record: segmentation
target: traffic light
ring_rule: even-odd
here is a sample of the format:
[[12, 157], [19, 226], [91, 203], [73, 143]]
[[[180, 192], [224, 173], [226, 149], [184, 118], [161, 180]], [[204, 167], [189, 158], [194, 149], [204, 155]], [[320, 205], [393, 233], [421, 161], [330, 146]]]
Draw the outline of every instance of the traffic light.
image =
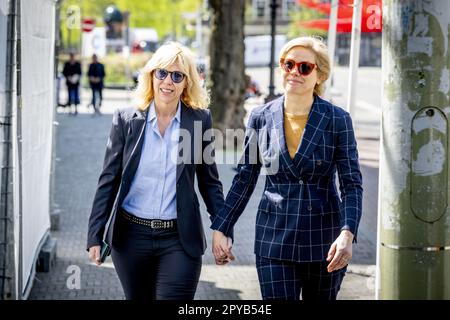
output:
[[123, 38], [122, 32], [123, 20], [123, 16], [119, 9], [112, 5], [106, 8], [104, 15], [104, 20], [106, 27], [106, 38], [109, 39], [119, 39]]

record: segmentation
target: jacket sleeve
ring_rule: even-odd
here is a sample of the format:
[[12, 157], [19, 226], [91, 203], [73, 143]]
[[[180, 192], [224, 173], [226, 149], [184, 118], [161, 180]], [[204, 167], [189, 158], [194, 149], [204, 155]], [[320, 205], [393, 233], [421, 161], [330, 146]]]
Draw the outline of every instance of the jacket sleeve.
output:
[[211, 225], [211, 229], [221, 231], [227, 236], [232, 237], [232, 231], [235, 224], [245, 208], [255, 188], [261, 168], [261, 163], [259, 157], [258, 136], [257, 132], [258, 128], [255, 115], [251, 112], [245, 134], [243, 153], [239, 162], [236, 175], [233, 179], [231, 187], [227, 195], [224, 206]]
[[337, 168], [341, 197], [342, 201], [340, 210], [341, 218], [341, 230], [346, 229], [352, 232], [354, 236], [354, 242], [356, 242], [358, 227], [362, 212], [362, 177], [359, 165], [357, 146], [352, 123], [351, 116], [347, 113], [342, 118], [338, 118], [336, 129], [337, 131], [337, 139], [335, 155], [335, 159]]
[[63, 76], [67, 78], [69, 76], [68, 71], [68, 66], [67, 62], [65, 63], [64, 64], [63, 70], [62, 72]]
[[93, 66], [91, 63], [88, 68], [88, 77], [95, 76], [94, 69], [93, 71]]
[[87, 249], [91, 247], [102, 243], [105, 228], [113, 207], [120, 184], [122, 175], [122, 161], [124, 145], [124, 125], [120, 115], [120, 111], [116, 110], [114, 114], [104, 159], [103, 168], [99, 178], [90, 216], [88, 228]]
[[223, 187], [219, 179], [218, 172], [215, 160], [214, 137], [212, 133], [212, 119], [211, 114], [208, 109], [208, 114], [205, 122], [204, 123], [206, 135], [210, 135], [211, 141], [202, 141], [202, 157], [203, 155], [202, 163], [196, 166], [196, 171], [199, 190], [205, 203], [207, 210], [210, 215], [211, 222], [222, 208], [224, 203]]

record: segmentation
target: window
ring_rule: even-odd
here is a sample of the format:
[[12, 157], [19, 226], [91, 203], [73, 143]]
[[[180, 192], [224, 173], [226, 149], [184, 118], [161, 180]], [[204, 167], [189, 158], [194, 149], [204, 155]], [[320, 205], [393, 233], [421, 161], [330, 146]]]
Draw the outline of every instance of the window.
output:
[[289, 20], [290, 16], [291, 13], [297, 10], [298, 6], [297, 8], [296, 0], [283, 0], [281, 10], [281, 15], [283, 19], [288, 20]]
[[262, 0], [257, 0], [256, 3], [256, 15], [258, 18], [265, 17], [266, 13], [266, 1]]
[[285, 4], [288, 12], [295, 10], [297, 6], [296, 4], [296, 0], [285, 0]]

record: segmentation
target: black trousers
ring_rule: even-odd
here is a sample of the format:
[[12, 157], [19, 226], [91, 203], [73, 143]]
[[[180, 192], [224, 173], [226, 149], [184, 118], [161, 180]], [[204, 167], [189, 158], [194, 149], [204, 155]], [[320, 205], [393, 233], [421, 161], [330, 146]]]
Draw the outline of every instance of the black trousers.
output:
[[328, 273], [327, 269], [328, 261], [314, 262], [305, 262], [301, 263], [290, 261], [279, 260], [256, 256], [256, 264], [261, 292], [263, 300], [300, 300], [300, 293], [303, 300], [336, 300], [342, 282], [346, 272], [347, 266], [339, 270]]
[[117, 273], [123, 288], [127, 300], [193, 300], [201, 272], [202, 257], [193, 258], [184, 251], [180, 242], [177, 229], [154, 229], [128, 221], [118, 211], [114, 232], [111, 255]]

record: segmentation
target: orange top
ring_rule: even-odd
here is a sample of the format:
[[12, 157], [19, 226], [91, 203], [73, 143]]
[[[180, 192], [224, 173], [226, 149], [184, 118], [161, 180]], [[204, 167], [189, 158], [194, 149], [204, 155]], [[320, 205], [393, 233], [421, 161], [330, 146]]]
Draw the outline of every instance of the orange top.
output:
[[308, 114], [304, 115], [297, 115], [284, 112], [284, 124], [285, 138], [287, 146], [291, 159], [294, 158], [300, 144], [302, 137], [306, 124], [308, 118]]

